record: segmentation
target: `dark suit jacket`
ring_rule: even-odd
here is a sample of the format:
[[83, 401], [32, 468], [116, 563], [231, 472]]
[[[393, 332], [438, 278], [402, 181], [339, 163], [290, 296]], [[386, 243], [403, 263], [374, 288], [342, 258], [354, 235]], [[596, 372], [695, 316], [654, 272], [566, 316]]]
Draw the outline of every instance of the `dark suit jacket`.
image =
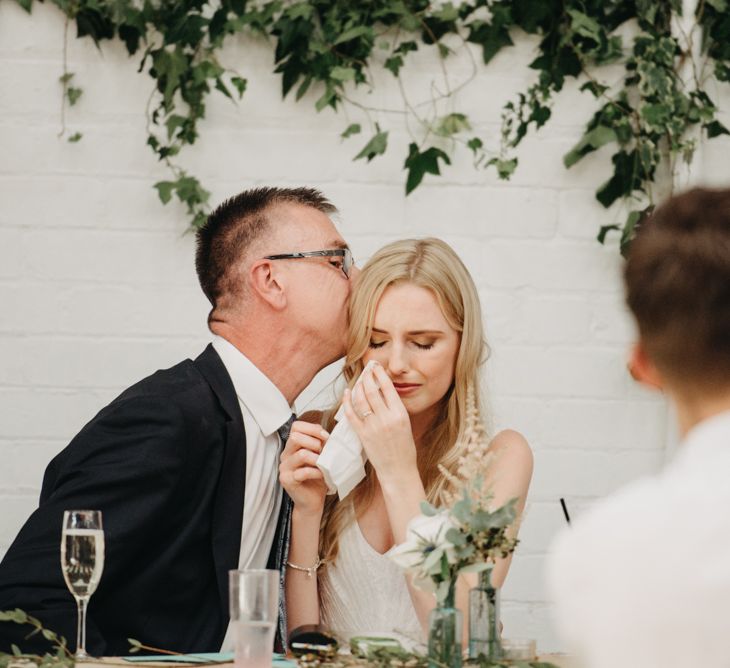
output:
[[[218, 651], [228, 624], [228, 571], [238, 566], [243, 508], [246, 458], [244, 426], [234, 387], [217, 353], [210, 345], [195, 361], [187, 360], [170, 369], [160, 371], [132, 386], [94, 417], [46, 469], [38, 508], [28, 519], [0, 565], [0, 609], [21, 608], [67, 638], [70, 647], [75, 647], [76, 605], [62, 578], [59, 551], [63, 510], [97, 508], [103, 512], [106, 547], [104, 571], [88, 610], [87, 650], [93, 655], [119, 655], [128, 653], [130, 636], [150, 646], [183, 652]], [[8, 650], [12, 641], [24, 648], [44, 651], [49, 644], [37, 636], [29, 641], [22, 640], [31, 628], [0, 622], [0, 650]], [[281, 537], [277, 537], [269, 564], [278, 567], [282, 558]], [[280, 520], [280, 533], [287, 523]]]

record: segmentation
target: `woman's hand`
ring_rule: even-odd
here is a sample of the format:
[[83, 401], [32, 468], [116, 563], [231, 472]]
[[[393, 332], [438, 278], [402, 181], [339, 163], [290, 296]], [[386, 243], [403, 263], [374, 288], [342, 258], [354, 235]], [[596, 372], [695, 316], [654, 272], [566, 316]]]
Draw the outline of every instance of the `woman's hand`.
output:
[[326, 492], [326, 486], [322, 472], [316, 466], [316, 460], [330, 434], [319, 425], [301, 421], [295, 421], [292, 426], [289, 438], [280, 458], [279, 475], [280, 482], [293, 501], [296, 510], [300, 513], [310, 515], [322, 514]]
[[365, 371], [361, 382], [352, 392], [346, 390], [343, 399], [346, 415], [361, 441], [364, 449], [382, 484], [386, 479], [403, 480], [403, 476], [417, 475], [417, 465], [416, 448], [412, 433], [409, 415], [392, 382], [382, 366], [377, 363], [370, 369]]

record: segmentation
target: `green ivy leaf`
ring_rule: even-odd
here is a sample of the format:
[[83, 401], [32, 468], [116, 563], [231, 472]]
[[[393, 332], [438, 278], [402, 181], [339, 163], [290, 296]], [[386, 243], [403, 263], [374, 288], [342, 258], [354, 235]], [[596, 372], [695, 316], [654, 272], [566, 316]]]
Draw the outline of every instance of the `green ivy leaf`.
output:
[[509, 33], [509, 28], [512, 23], [512, 16], [511, 11], [507, 6], [499, 4], [491, 7], [491, 20], [487, 22], [478, 19], [467, 25], [469, 30], [467, 41], [480, 45], [482, 48], [484, 64], [488, 64], [503, 47], [514, 45]]
[[233, 98], [230, 92], [225, 84], [222, 79], [218, 77], [215, 80], [215, 89], [222, 93], [227, 97], [232, 100]]
[[321, 112], [327, 105], [331, 106], [335, 108], [338, 97], [336, 92], [334, 88], [329, 84], [321, 97], [317, 100], [315, 104], [315, 108], [317, 112]]
[[340, 83], [348, 81], [354, 80], [356, 72], [354, 68], [348, 67], [336, 66], [330, 70], [330, 78]]
[[404, 63], [403, 57], [399, 55], [395, 55], [390, 57], [385, 61], [384, 66], [387, 69], [395, 76], [398, 76], [400, 70]]
[[588, 91], [592, 93], [594, 97], [598, 98], [606, 92], [610, 87], [606, 85], [593, 81], [588, 81], [579, 88], [580, 92]]
[[706, 0], [706, 3], [720, 13], [725, 13], [728, 9], [728, 5], [727, 0]]
[[163, 103], [166, 110], [172, 106], [174, 92], [180, 87], [182, 78], [189, 73], [189, 59], [178, 46], [174, 50], [158, 49], [152, 52], [153, 64], [150, 72], [157, 80], [158, 89], [163, 95]]
[[671, 120], [674, 110], [668, 103], [657, 103], [655, 104], [646, 104], [640, 108], [640, 115], [647, 125], [657, 130], [661, 131], [666, 124]]
[[172, 114], [167, 119], [165, 123], [167, 129], [167, 133], [168, 141], [171, 140], [176, 130], [180, 127], [186, 122], [186, 118], [180, 115]]
[[610, 207], [617, 199], [631, 195], [636, 190], [640, 190], [642, 186], [641, 174], [642, 170], [640, 154], [635, 150], [628, 153], [622, 150], [612, 157], [614, 168], [614, 175], [602, 185], [596, 193], [596, 198], [606, 208]]
[[486, 167], [493, 166], [496, 168], [499, 180], [509, 180], [513, 174], [518, 164], [517, 158], [510, 159], [496, 158], [492, 158], [487, 163]]
[[436, 124], [435, 131], [439, 136], [448, 137], [471, 129], [471, 125], [466, 115], [459, 113], [452, 113], [438, 119]]
[[231, 83], [236, 89], [240, 100], [242, 98], [247, 86], [247, 80], [238, 76], [231, 76]]
[[173, 191], [175, 188], [175, 182], [167, 181], [162, 181], [154, 184], [154, 187], [157, 189], [159, 198], [163, 204], [169, 203], [171, 199]]
[[598, 231], [598, 235], [595, 239], [601, 244], [606, 244], [606, 237], [609, 232], [617, 231], [621, 229], [621, 225], [601, 225], [601, 229]]
[[369, 162], [378, 155], [384, 154], [387, 148], [388, 132], [384, 132], [380, 131], [379, 126], [376, 125], [376, 133], [365, 146], [357, 155], [353, 160], [358, 160], [364, 158]]
[[208, 214], [204, 211], [200, 210], [195, 213], [195, 214], [191, 222], [191, 226], [195, 229], [200, 229], [206, 222], [208, 218]]
[[433, 16], [439, 20], [445, 22], [451, 22], [456, 21], [459, 17], [458, 11], [456, 7], [450, 2], [445, 2], [441, 7], [441, 8], [434, 12]]
[[300, 18], [305, 19], [309, 19], [312, 17], [314, 9], [312, 5], [308, 2], [298, 2], [287, 8], [286, 13], [289, 18], [294, 19]]
[[399, 46], [395, 49], [394, 54], [402, 54], [404, 55], [410, 52], [418, 51], [418, 45], [416, 41], [408, 40], [410, 41], [405, 41], [399, 44]]
[[17, 0], [18, 3], [26, 12], [31, 13], [32, 4], [32, 0]]
[[411, 143], [409, 146], [409, 154], [405, 161], [404, 166], [408, 171], [406, 186], [406, 195], [410, 194], [421, 182], [425, 174], [428, 173], [436, 175], [440, 174], [439, 160], [443, 161], [447, 165], [451, 164], [449, 156], [442, 150], [435, 147], [431, 147], [422, 152], [418, 148], [417, 144]]
[[180, 201], [187, 204], [191, 213], [194, 205], [205, 203], [208, 200], [210, 193], [203, 189], [198, 179], [188, 175], [184, 174], [176, 182], [175, 187], [177, 196]]
[[730, 135], [728, 128], [719, 121], [716, 120], [703, 126], [707, 133], [707, 137], [711, 139], [721, 135]]
[[356, 124], [350, 124], [346, 129], [341, 135], [341, 139], [345, 139], [353, 135], [361, 133], [361, 128], [360, 124], [354, 123]]
[[603, 31], [599, 23], [584, 13], [576, 9], [567, 9], [567, 12], [571, 18], [571, 28], [578, 34], [593, 40], [597, 43], [601, 41], [601, 36]]
[[612, 128], [604, 126], [597, 126], [586, 133], [571, 151], [564, 156], [563, 161], [566, 168], [570, 168], [589, 153], [596, 150], [606, 144], [618, 140], [616, 133]]
[[60, 78], [59, 76], [59, 81], [64, 85], [70, 82], [73, 77], [74, 77], [74, 73], [72, 72], [65, 72]]
[[79, 142], [82, 138], [83, 137], [82, 133], [78, 132], [74, 132], [71, 136], [68, 137], [68, 142], [71, 143], [75, 143]]
[[477, 137], [474, 137], [467, 142], [467, 147], [475, 154], [483, 147], [483, 143], [481, 139]]
[[90, 3], [86, 5], [80, 3], [81, 7], [78, 11], [75, 16], [77, 28], [77, 37], [89, 36], [93, 39], [96, 46], [99, 47], [99, 42], [104, 39], [112, 39], [114, 36], [114, 26], [110, 17], [100, 11]]
[[334, 45], [336, 46], [348, 42], [357, 38], [367, 36], [371, 41], [373, 38], [373, 30], [370, 26], [360, 25], [349, 29], [344, 32], [335, 40]]
[[69, 102], [70, 106], [74, 106], [81, 96], [83, 92], [83, 90], [79, 88], [69, 86], [66, 91], [67, 98]]

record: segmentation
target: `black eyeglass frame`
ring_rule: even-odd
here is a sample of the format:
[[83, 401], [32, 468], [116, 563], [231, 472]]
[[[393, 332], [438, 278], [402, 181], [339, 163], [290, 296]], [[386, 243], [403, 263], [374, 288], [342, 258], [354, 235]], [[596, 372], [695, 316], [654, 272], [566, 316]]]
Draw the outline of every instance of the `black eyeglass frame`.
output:
[[343, 263], [341, 268], [346, 278], [350, 279], [350, 272], [354, 263], [351, 252], [349, 248], [338, 249], [298, 252], [282, 254], [278, 254], [266, 256], [262, 259], [274, 260], [295, 259], [315, 257], [343, 257]]

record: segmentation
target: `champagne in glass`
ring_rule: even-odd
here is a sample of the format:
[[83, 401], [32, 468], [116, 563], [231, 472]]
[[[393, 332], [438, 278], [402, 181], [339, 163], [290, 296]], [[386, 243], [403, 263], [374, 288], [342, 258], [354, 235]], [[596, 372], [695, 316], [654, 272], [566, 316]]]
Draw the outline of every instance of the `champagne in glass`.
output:
[[86, 611], [89, 599], [96, 589], [102, 574], [104, 563], [104, 537], [101, 511], [93, 510], [72, 510], [64, 512], [61, 546], [61, 566], [66, 585], [76, 600], [78, 609], [77, 643], [75, 657], [78, 660], [88, 659], [88, 655], [85, 648], [86, 642]]

